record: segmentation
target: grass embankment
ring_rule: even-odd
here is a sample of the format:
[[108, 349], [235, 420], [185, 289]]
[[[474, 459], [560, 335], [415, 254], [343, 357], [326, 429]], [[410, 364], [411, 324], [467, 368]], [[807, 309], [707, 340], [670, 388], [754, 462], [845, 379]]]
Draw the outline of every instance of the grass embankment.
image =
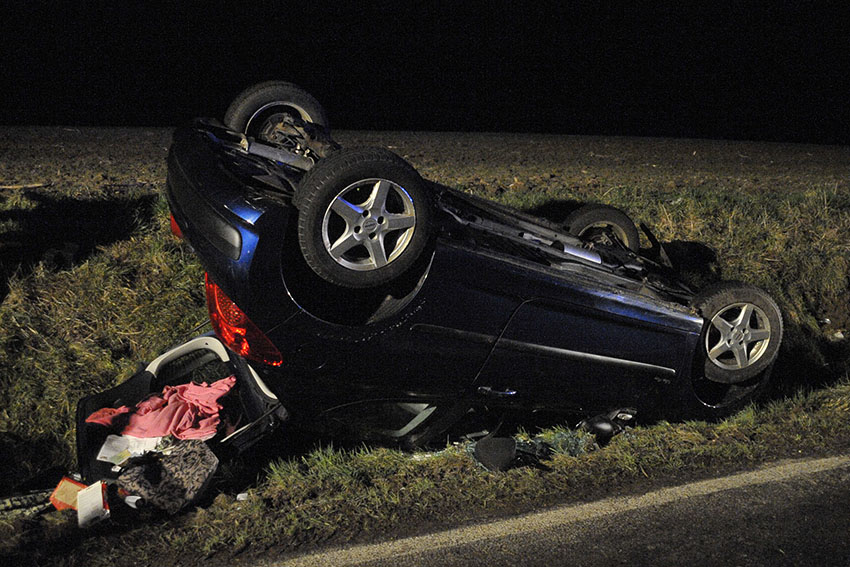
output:
[[[494, 475], [478, 468], [460, 447], [418, 458], [383, 448], [325, 449], [273, 460], [263, 470], [245, 503], [226, 490], [210, 505], [172, 520], [123, 518], [79, 533], [70, 514], [52, 513], [34, 523], [0, 524], [4, 553], [23, 561], [119, 564], [123, 561], [159, 561], [171, 551], [188, 556], [213, 552], [223, 561], [235, 550], [288, 552], [314, 543], [385, 534], [426, 525], [437, 526], [642, 486], [739, 468], [782, 457], [843, 451], [850, 447], [850, 385], [845, 378], [850, 351], [844, 336], [850, 328], [850, 193], [846, 184], [850, 148], [723, 142], [480, 134], [340, 133], [341, 143], [384, 145], [406, 157], [429, 179], [557, 219], [577, 201], [612, 203], [653, 227], [659, 237], [689, 254], [704, 244], [718, 252], [713, 274], [762, 285], [777, 298], [786, 315], [787, 340], [776, 370], [779, 386], [774, 401], [719, 423], [659, 424], [632, 430], [601, 451], [581, 434], [550, 430], [564, 445], [543, 470], [527, 468]], [[168, 233], [164, 203], [157, 196], [163, 188], [167, 131], [56, 130], [8, 130], [0, 135], [0, 186], [47, 185], [42, 187], [0, 189], [0, 241], [6, 290], [0, 313], [0, 493], [53, 466], [73, 468], [73, 412], [78, 397], [120, 382], [133, 372], [137, 361], [150, 359], [185, 336], [205, 315], [200, 267]]]

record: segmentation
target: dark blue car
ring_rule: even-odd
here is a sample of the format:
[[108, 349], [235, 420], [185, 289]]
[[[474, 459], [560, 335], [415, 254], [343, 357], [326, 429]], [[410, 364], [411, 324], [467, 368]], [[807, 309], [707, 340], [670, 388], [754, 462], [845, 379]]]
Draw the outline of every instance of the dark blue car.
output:
[[637, 228], [623, 212], [594, 204], [577, 209], [562, 225], [545, 221], [424, 180], [405, 160], [382, 148], [340, 148], [331, 138], [324, 110], [309, 94], [289, 83], [269, 82], [248, 89], [233, 102], [222, 123], [201, 119], [176, 131], [169, 155], [167, 192], [174, 231], [188, 241], [207, 271], [206, 290], [213, 329], [224, 344], [247, 360], [295, 420], [418, 444], [445, 430], [472, 409], [549, 410], [588, 414], [629, 406], [649, 416], [711, 418], [726, 415], [752, 400], [766, 385], [782, 339], [782, 316], [775, 302], [762, 290], [740, 282], [717, 283], [696, 293], [676, 277], [659, 243], [645, 230], [653, 248], [640, 250]]

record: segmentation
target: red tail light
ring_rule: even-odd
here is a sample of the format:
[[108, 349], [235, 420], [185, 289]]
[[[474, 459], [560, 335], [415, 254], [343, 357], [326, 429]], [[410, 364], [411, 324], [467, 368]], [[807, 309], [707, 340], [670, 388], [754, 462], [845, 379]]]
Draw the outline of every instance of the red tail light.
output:
[[281, 353], [232, 300], [212, 280], [209, 275], [205, 273], [206, 294], [211, 323], [216, 334], [227, 347], [241, 356], [273, 366], [280, 366], [283, 362]]
[[183, 237], [182, 230], [181, 230], [172, 214], [170, 217], [170, 226], [172, 234], [181, 240]]

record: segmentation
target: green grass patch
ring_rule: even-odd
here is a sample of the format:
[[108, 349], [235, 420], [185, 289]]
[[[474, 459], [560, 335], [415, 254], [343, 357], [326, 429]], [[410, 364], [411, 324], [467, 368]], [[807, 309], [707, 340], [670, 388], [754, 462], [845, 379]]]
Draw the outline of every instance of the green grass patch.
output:
[[[53, 514], [54, 518], [35, 533], [10, 529], [9, 544], [42, 560], [62, 555], [70, 531], [78, 534], [71, 558], [90, 565], [122, 564], [126, 557], [141, 563], [158, 561], [165, 548], [191, 557], [206, 556], [228, 565], [240, 558], [249, 562], [254, 555], [295, 551], [323, 543], [396, 537], [426, 529], [448, 528], [467, 521], [491, 518], [560, 503], [579, 502], [616, 493], [633, 492], [645, 487], [734, 472], [783, 458], [827, 454], [850, 450], [850, 430], [845, 426], [850, 414], [850, 378], [829, 388], [775, 402], [758, 409], [752, 407], [721, 423], [709, 424], [704, 422], [664, 423], [627, 430], [601, 450], [586, 433], [570, 432], [569, 447], [577, 441], [583, 450], [576, 452], [563, 447], [544, 463], [548, 469], [522, 468], [500, 473], [487, 472], [474, 462], [463, 445], [450, 446], [440, 452], [408, 454], [386, 448], [335, 449], [331, 446], [317, 448], [306, 454], [272, 461], [246, 501], [236, 500], [232, 494], [220, 494], [211, 504], [174, 519], [148, 518], [146, 522], [128, 518], [95, 528], [80, 537], [72, 515]], [[541, 434], [565, 439], [564, 431], [548, 430]]]

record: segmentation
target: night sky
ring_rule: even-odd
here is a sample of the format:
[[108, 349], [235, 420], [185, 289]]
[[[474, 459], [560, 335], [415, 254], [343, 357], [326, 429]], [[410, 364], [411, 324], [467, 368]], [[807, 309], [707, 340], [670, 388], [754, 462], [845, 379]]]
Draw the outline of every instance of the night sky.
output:
[[209, 8], [210, 3], [101, 2], [62, 8], [61, 4], [10, 2], [0, 8], [3, 84], [0, 125], [175, 126], [197, 115], [221, 117], [230, 100], [244, 87], [261, 80], [282, 79], [301, 84], [325, 104], [333, 128], [358, 129], [495, 131], [686, 137], [849, 144], [847, 94], [850, 89], [850, 18], [843, 16], [842, 3], [790, 3], [765, 9], [766, 3], [706, 3], [709, 7], [666, 8], [657, 3], [548, 4], [536, 2], [446, 3], [372, 2], [366, 7], [351, 2], [311, 8], [307, 2], [284, 2], [246, 7]]

